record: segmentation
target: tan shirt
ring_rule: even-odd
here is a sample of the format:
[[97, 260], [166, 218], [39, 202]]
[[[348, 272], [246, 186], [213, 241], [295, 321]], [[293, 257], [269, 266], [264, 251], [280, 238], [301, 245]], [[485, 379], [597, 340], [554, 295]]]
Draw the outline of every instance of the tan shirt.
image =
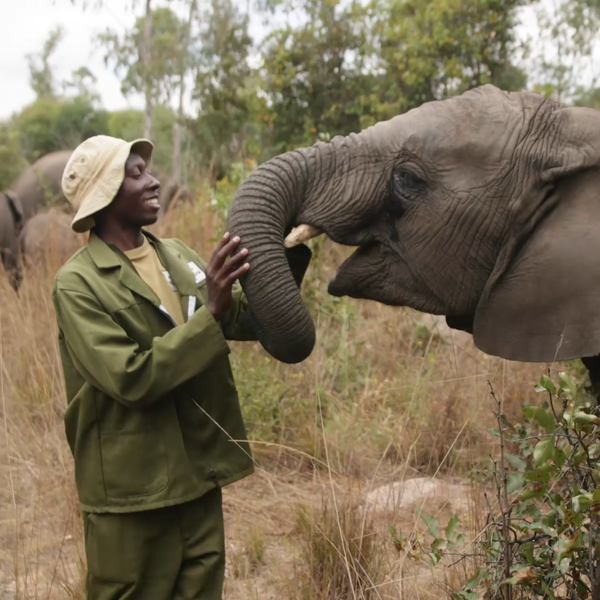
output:
[[138, 248], [125, 252], [125, 255], [129, 258], [139, 275], [150, 288], [155, 292], [163, 306], [178, 325], [184, 324], [184, 319], [180, 296], [172, 284], [168, 271], [166, 271], [161, 263], [155, 250], [144, 235], [144, 243]]

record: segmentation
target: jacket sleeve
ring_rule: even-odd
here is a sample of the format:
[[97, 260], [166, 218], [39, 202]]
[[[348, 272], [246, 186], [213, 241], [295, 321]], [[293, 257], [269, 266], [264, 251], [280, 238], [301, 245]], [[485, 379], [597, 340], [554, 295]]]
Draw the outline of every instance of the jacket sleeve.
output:
[[258, 339], [251, 311], [249, 309], [248, 301], [238, 281], [236, 282], [232, 290], [233, 304], [230, 314], [221, 321], [223, 332], [227, 340], [244, 341], [257, 341]]
[[154, 338], [151, 349], [143, 350], [105, 310], [94, 296], [85, 293], [67, 290], [56, 290], [53, 299], [59, 328], [75, 367], [88, 382], [116, 400], [131, 408], [142, 408], [164, 397], [184, 382], [208, 368], [218, 359], [227, 355], [230, 351], [220, 326], [214, 319], [206, 307], [202, 307], [183, 325], [174, 328], [162, 336]]

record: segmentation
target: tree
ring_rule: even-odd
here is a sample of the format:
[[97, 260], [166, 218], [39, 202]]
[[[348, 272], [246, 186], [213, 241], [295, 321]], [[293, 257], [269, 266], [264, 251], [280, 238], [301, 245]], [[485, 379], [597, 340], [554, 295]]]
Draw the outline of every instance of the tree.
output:
[[50, 60], [64, 37], [64, 30], [60, 27], [56, 27], [49, 34], [40, 53], [25, 55], [27, 60], [30, 73], [30, 84], [37, 97], [42, 99], [55, 97], [56, 93], [56, 81], [50, 64]]
[[8, 188], [11, 183], [28, 164], [21, 151], [18, 132], [11, 122], [0, 122], [0, 191]]
[[299, 4], [290, 0], [266, 0], [271, 10], [283, 10], [294, 17], [287, 26], [274, 32], [268, 37], [263, 50], [263, 85], [271, 110], [274, 152], [362, 129], [378, 121], [393, 117], [425, 102], [446, 97], [489, 82], [509, 90], [522, 89], [526, 82], [525, 75], [513, 62], [517, 45], [514, 34], [517, 8], [527, 0], [373, 0], [369, 3], [337, 0], [303, 0]]
[[360, 3], [354, 2], [347, 6], [340, 0], [305, 0], [302, 5], [302, 16], [299, 26], [290, 25], [275, 31], [266, 39], [263, 55], [263, 86], [271, 106], [274, 152], [282, 151], [301, 144], [309, 144], [333, 134], [344, 134], [359, 130], [364, 97], [370, 77], [365, 75], [364, 54], [367, 39], [364, 28], [365, 14]]
[[374, 25], [373, 45], [376, 68], [384, 73], [376, 90], [377, 96], [381, 99], [380, 116], [390, 117], [428, 101], [444, 98], [486, 83], [493, 83], [504, 89], [521, 89], [526, 83], [525, 75], [510, 62], [516, 46], [514, 31], [516, 20], [516, 10], [524, 0], [373, 0], [371, 8]]
[[[154, 167], [164, 173], [169, 173], [172, 168], [172, 148], [173, 130], [177, 115], [168, 107], [159, 105], [153, 109], [153, 139], [154, 149], [152, 162]], [[109, 113], [107, 133], [112, 136], [129, 140], [138, 138], [143, 134], [145, 114], [142, 110], [127, 109]]]
[[593, 88], [593, 89], [582, 92], [580, 94], [575, 100], [575, 105], [580, 106], [597, 109], [600, 110], [600, 88]]
[[152, 43], [153, 39], [152, 32], [152, 27], [153, 15], [151, 7], [151, 0], [146, 0], [146, 4], [144, 24], [143, 59], [142, 58], [143, 68], [144, 89], [145, 97], [145, 111], [144, 134], [145, 138], [150, 138], [152, 134], [152, 92], [151, 88], [152, 66]]
[[597, 33], [600, 26], [600, 0], [553, 0], [539, 5], [537, 12], [538, 27], [541, 34], [536, 46], [540, 50], [533, 55], [530, 66], [535, 91], [561, 102], [569, 102], [582, 93], [580, 87], [583, 76], [592, 74], [595, 66], [592, 54], [594, 42], [600, 40]]
[[63, 82], [63, 87], [66, 92], [71, 89], [75, 91], [77, 96], [85, 97], [94, 102], [100, 102], [100, 96], [94, 88], [94, 86], [97, 80], [94, 74], [90, 71], [88, 67], [83, 66], [73, 71], [71, 80]]
[[185, 79], [190, 66], [190, 42], [192, 26], [196, 12], [197, 4], [196, 0], [189, 0], [189, 11], [187, 24], [184, 33], [179, 59], [180, 63], [179, 70], [179, 96], [177, 118], [174, 125], [173, 134], [173, 152], [172, 161], [173, 169], [172, 174], [173, 178], [177, 183], [181, 183], [181, 157], [182, 129], [184, 118]]
[[41, 98], [25, 108], [14, 119], [22, 152], [28, 161], [32, 162], [47, 153], [64, 149], [72, 149], [90, 136], [108, 133], [108, 119], [106, 111], [97, 108], [93, 101], [83, 95], [72, 98], [61, 99], [53, 98]]
[[[132, 29], [122, 37], [115, 32], [109, 29], [99, 36], [99, 40], [105, 51], [104, 57], [106, 64], [112, 64], [116, 73], [121, 79], [121, 91], [126, 96], [135, 92], [145, 94], [145, 122], [144, 135], [150, 137], [151, 133], [152, 109], [154, 105], [169, 103], [178, 87], [181, 64], [180, 57], [184, 51], [183, 42], [187, 25], [169, 8], [164, 7], [155, 9], [143, 17], [137, 19]], [[149, 9], [150, 0], [146, 0], [146, 8]], [[151, 50], [148, 45], [151, 36]]]
[[256, 91], [251, 84], [252, 73], [247, 61], [252, 42], [248, 32], [248, 18], [238, 12], [232, 0], [212, 0], [209, 11], [201, 17], [205, 25], [200, 33], [200, 44], [194, 50], [195, 87], [192, 95], [199, 107], [199, 116], [190, 126], [193, 132], [198, 149], [206, 160], [213, 175], [226, 169], [231, 161], [245, 155], [245, 137], [249, 116], [250, 97]]
[[[58, 150], [73, 148], [88, 137], [107, 132], [108, 126], [107, 114], [98, 104], [99, 97], [93, 88], [95, 77], [87, 67], [81, 67], [73, 72], [71, 81], [58, 81], [53, 72], [50, 61], [64, 35], [62, 28], [56, 28], [51, 31], [40, 52], [27, 57], [31, 73], [30, 81], [37, 98], [33, 103], [26, 107], [7, 124], [4, 139], [11, 141], [10, 148], [14, 151], [16, 139], [21, 154], [27, 161], [32, 162], [44, 154]], [[64, 95], [71, 90], [76, 90], [76, 95], [71, 97]], [[21, 168], [22, 161], [17, 161]]]

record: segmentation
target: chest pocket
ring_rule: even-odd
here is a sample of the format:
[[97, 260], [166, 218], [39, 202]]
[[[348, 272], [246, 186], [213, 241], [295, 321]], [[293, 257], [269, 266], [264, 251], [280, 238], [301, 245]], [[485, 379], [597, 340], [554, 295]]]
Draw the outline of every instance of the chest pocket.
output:
[[198, 308], [202, 305], [205, 305], [208, 301], [207, 281], [204, 264], [201, 266], [193, 261], [188, 261], [187, 266], [194, 276], [196, 287], [196, 294], [197, 300], [194, 308], [192, 309], [191, 299], [188, 308], [188, 318]]

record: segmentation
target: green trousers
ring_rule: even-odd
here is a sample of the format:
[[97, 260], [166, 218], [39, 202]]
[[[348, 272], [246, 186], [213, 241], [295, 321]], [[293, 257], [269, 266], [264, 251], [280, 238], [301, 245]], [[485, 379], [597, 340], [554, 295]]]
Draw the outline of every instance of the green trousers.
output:
[[84, 513], [85, 543], [88, 566], [87, 587], [87, 600], [222, 600], [225, 554], [221, 489], [216, 488], [194, 501], [172, 507], [124, 514], [102, 513]]

